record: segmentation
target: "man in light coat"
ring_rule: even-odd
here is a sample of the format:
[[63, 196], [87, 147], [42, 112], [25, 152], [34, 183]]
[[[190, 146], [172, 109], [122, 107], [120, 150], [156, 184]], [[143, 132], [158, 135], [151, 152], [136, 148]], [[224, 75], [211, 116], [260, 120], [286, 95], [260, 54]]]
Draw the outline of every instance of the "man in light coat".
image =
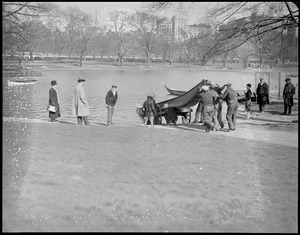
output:
[[90, 112], [86, 96], [84, 90], [82, 86], [84, 84], [85, 80], [80, 78], [78, 78], [78, 85], [74, 88], [73, 97], [72, 114], [77, 117], [77, 120], [78, 124], [82, 124], [82, 121], [84, 121], [85, 125], [90, 125], [89, 120], [88, 122], [88, 117], [90, 114]]

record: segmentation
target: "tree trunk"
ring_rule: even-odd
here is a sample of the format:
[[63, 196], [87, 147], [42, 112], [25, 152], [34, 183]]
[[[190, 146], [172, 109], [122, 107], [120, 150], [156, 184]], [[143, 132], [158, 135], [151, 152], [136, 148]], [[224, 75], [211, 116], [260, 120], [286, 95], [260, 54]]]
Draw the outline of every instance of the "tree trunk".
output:
[[148, 50], [147, 52], [147, 67], [149, 67], [149, 60], [150, 62], [149, 58], [150, 59], [149, 53], [150, 54]]
[[82, 51], [80, 54], [80, 59], [79, 66], [82, 67], [83, 53]]

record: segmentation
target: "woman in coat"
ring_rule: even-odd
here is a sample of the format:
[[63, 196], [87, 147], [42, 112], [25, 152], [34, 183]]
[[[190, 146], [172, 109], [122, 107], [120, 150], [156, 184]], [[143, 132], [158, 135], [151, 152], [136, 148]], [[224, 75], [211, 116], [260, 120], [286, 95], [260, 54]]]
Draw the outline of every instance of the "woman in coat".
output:
[[53, 112], [49, 111], [49, 115], [51, 122], [53, 122], [57, 121], [56, 118], [60, 117], [60, 113], [59, 100], [58, 92], [56, 88], [57, 84], [58, 83], [54, 80], [55, 81], [51, 81], [51, 86], [52, 86], [49, 91], [49, 105], [55, 106], [56, 110], [57, 111]]
[[90, 114], [89, 108], [86, 96], [83, 88], [82, 85], [85, 81], [84, 79], [78, 78], [78, 85], [74, 88], [73, 97], [72, 114], [77, 117], [77, 120], [78, 124], [82, 124], [82, 121], [84, 121], [85, 125], [90, 125], [89, 120], [88, 122], [88, 117]]

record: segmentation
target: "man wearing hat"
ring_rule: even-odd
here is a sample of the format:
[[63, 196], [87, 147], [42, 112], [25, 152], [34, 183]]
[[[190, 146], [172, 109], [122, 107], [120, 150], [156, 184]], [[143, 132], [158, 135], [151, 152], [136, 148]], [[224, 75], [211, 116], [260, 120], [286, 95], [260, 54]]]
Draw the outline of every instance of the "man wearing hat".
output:
[[257, 102], [259, 105], [259, 111], [262, 113], [265, 109], [265, 104], [268, 103], [269, 99], [269, 88], [267, 84], [265, 83], [263, 78], [261, 76], [260, 81], [260, 83], [258, 85], [256, 90], [257, 98]]
[[116, 85], [112, 85], [112, 87], [107, 93], [105, 100], [107, 107], [107, 126], [109, 126], [113, 124], [112, 121], [112, 117], [114, 112], [114, 108], [116, 104], [118, 98], [117, 87]]
[[55, 106], [56, 110], [57, 111], [53, 112], [49, 111], [49, 117], [52, 123], [53, 122], [58, 121], [55, 119], [61, 116], [60, 114], [59, 99], [58, 92], [56, 88], [57, 87], [57, 83], [54, 79], [52, 82], [51, 80], [51, 86], [52, 86], [49, 91], [49, 102], [48, 104], [52, 106]]
[[82, 121], [84, 121], [85, 125], [90, 125], [89, 120], [88, 122], [88, 117], [90, 114], [90, 112], [86, 96], [84, 90], [82, 86], [84, 84], [85, 80], [79, 77], [77, 81], [78, 81], [78, 85], [74, 88], [73, 95], [73, 101], [72, 110], [72, 114], [77, 117], [77, 120], [78, 124], [82, 124]]
[[231, 84], [232, 83], [228, 83], [227, 85], [226, 83], [227, 88], [223, 95], [220, 95], [219, 98], [226, 100], [227, 106], [226, 121], [227, 119], [228, 125], [228, 130], [230, 131], [234, 131], [236, 128], [236, 119], [238, 107], [238, 104], [236, 96], [236, 92], [232, 89]]
[[289, 77], [285, 79], [286, 83], [283, 92], [284, 109], [284, 113], [283, 111], [282, 115], [291, 115], [291, 109], [294, 103], [293, 102], [293, 96], [295, 93], [295, 88], [293, 84], [292, 85], [291, 80]]

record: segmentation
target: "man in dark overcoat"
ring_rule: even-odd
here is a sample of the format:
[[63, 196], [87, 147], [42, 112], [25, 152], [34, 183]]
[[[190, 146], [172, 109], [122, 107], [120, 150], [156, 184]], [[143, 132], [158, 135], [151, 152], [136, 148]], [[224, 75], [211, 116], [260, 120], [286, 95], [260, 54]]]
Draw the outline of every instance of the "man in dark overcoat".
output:
[[261, 113], [264, 112], [265, 108], [265, 104], [269, 103], [269, 88], [267, 83], [265, 83], [263, 78], [261, 76], [260, 81], [260, 83], [258, 85], [256, 90], [257, 98], [257, 102], [259, 106], [259, 110]]
[[56, 88], [57, 84], [58, 83], [54, 80], [52, 81], [51, 82], [51, 86], [52, 86], [49, 91], [49, 100], [48, 104], [54, 106], [55, 106], [56, 110], [55, 112], [50, 112], [49, 110], [49, 117], [52, 123], [53, 122], [57, 121], [57, 118], [61, 116], [60, 113], [59, 101], [58, 92]]
[[286, 83], [283, 92], [284, 109], [284, 113], [283, 111], [282, 115], [291, 115], [291, 110], [294, 103], [293, 100], [293, 96], [295, 93], [295, 88], [293, 84], [292, 85], [291, 80], [290, 78], [286, 78]]

